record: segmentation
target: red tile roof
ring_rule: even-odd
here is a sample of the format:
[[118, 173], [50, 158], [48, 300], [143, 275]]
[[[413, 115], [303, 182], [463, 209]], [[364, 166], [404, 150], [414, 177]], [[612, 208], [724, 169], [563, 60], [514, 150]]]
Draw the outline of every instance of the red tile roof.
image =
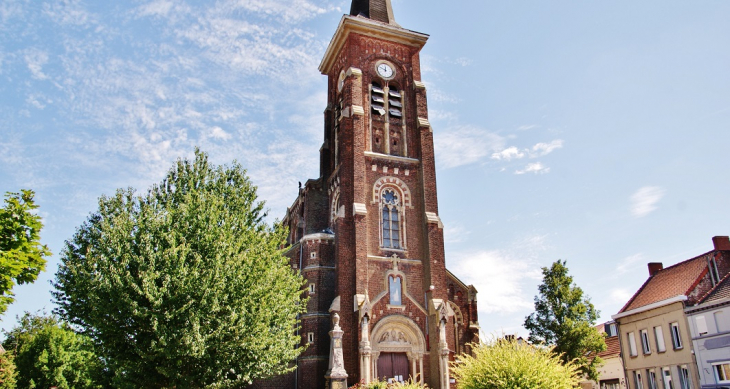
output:
[[708, 270], [707, 265], [706, 255], [713, 252], [714, 250], [666, 268], [656, 273], [648, 279], [636, 293], [619, 312], [620, 313], [638, 308], [667, 299], [681, 295], [686, 295], [691, 292]]
[[598, 354], [598, 356], [605, 359], [606, 358], [617, 356], [620, 354], [620, 348], [618, 335], [613, 337], [605, 338], [605, 342], [607, 346], [607, 350]]

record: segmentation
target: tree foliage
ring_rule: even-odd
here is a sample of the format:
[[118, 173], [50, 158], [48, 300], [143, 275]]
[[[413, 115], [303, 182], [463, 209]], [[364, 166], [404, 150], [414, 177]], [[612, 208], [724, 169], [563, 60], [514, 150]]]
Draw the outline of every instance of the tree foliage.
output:
[[473, 344], [473, 355], [463, 354], [457, 357], [457, 362], [452, 364], [452, 371], [457, 380], [459, 389], [572, 389], [578, 384], [578, 367], [571, 362], [565, 363], [549, 348], [538, 347], [513, 340], [495, 339], [483, 344]]
[[16, 378], [17, 374], [13, 356], [12, 352], [5, 352], [0, 354], [0, 389], [12, 389], [16, 388]]
[[598, 374], [597, 369], [603, 362], [596, 354], [606, 349], [604, 338], [594, 326], [599, 314], [588, 297], [585, 297], [581, 288], [576, 286], [568, 272], [565, 261], [557, 260], [550, 268], [542, 267], [543, 281], [539, 288], [539, 295], [535, 297], [535, 312], [528, 316], [525, 321], [524, 326], [530, 333], [529, 341], [554, 346], [554, 351], [559, 354], [564, 363], [575, 362], [580, 368], [581, 372], [593, 380], [598, 381]]
[[55, 316], [37, 315], [27, 313], [19, 319], [19, 324], [10, 331], [5, 333], [6, 338], [4, 346], [9, 353], [14, 353], [17, 372], [17, 386], [23, 388], [47, 388], [55, 386], [61, 389], [82, 388], [105, 388], [105, 373], [103, 364], [93, 351], [93, 345], [90, 338], [75, 333], [66, 323], [62, 323]]
[[14, 301], [12, 289], [16, 284], [33, 283], [41, 271], [45, 270], [46, 261], [45, 257], [51, 254], [47, 246], [40, 244], [40, 232], [43, 227], [40, 216], [35, 214], [34, 210], [38, 208], [34, 201], [34, 192], [30, 190], [21, 190], [21, 194], [9, 192], [5, 193], [4, 207], [0, 209], [0, 316], [7, 310], [7, 306]]
[[287, 232], [280, 226], [270, 227], [264, 221], [263, 203], [257, 201], [256, 190], [240, 165], [216, 166], [209, 163], [206, 154], [196, 150], [194, 161], [180, 159], [159, 185], [154, 185], [145, 195], [136, 195], [132, 189], [118, 190], [114, 196], [100, 198], [99, 207], [66, 244], [55, 283], [55, 297], [60, 315], [93, 339], [115, 374], [115, 385], [121, 387], [196, 387], [237, 385], [292, 370], [289, 362], [301, 352], [295, 332], [298, 325], [297, 315], [304, 312], [306, 304], [302, 296], [303, 279], [291, 269], [281, 252]]

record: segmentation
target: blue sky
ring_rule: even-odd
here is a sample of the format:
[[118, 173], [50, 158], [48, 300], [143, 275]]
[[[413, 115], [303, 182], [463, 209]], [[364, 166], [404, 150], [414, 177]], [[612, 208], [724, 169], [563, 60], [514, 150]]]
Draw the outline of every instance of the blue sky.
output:
[[[530, 312], [541, 276], [540, 268], [562, 258], [607, 321], [647, 278], [646, 262], [657, 261], [669, 265], [712, 249], [711, 236], [729, 234], [727, 151], [730, 135], [730, 1], [466, 1], [392, 0], [396, 19], [403, 27], [432, 35], [421, 56], [436, 144], [440, 215], [445, 223], [447, 266], [478, 289], [482, 331], [527, 334], [520, 324]], [[189, 157], [198, 145], [218, 164], [237, 160], [246, 166], [272, 216], [281, 217], [296, 195], [297, 182], [317, 177], [326, 81], [316, 69], [342, 14], [349, 11], [349, 1], [277, 0], [239, 0], [199, 1], [165, 0], [120, 2], [7, 0], [0, 3], [0, 192], [34, 188], [46, 226], [42, 238], [55, 254], [36, 284], [16, 287], [17, 298], [0, 325], [9, 329], [24, 310], [52, 309], [49, 283], [57, 268], [62, 245], [95, 208], [98, 197], [128, 185], [142, 190], [159, 181], [177, 157]]]

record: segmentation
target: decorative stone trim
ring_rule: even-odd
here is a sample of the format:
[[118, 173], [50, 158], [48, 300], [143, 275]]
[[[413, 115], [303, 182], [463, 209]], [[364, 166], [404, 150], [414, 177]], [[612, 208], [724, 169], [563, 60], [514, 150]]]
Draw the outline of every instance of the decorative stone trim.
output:
[[352, 115], [355, 116], [364, 116], [365, 112], [363, 107], [358, 105], [353, 105], [352, 108]]
[[415, 81], [414, 79], [414, 85], [413, 83], [414, 89], [426, 89], [426, 87], [424, 83], [420, 81]]
[[365, 204], [361, 203], [353, 203], [353, 216], [357, 215], [361, 215], [363, 216], [367, 214], [367, 209]]
[[381, 178], [377, 180], [373, 187], [373, 194], [372, 203], [376, 204], [380, 202], [381, 192], [383, 188], [388, 187], [393, 187], [397, 188], [402, 195], [403, 205], [410, 208], [414, 208], [411, 199], [412, 198], [410, 190], [407, 184], [399, 178], [390, 176], [381, 177]]
[[420, 162], [418, 159], [406, 157], [389, 155], [388, 154], [374, 153], [376, 152], [365, 151], [364, 153], [367, 157], [383, 159], [404, 163], [411, 163], [416, 164]]
[[426, 118], [418, 117], [418, 127], [421, 128], [428, 128], [431, 132], [433, 131], [429, 121]]
[[332, 234], [322, 233], [315, 233], [313, 234], [309, 234], [304, 236], [301, 240], [302, 242], [311, 241], [334, 241], [336, 235]]
[[349, 67], [346, 73], [346, 77], [349, 77], [354, 75], [356, 77], [361, 77], [363, 74], [362, 70], [358, 68], [353, 67]]
[[436, 213], [431, 212], [427, 212], [425, 213], [427, 220], [427, 222], [433, 224], [437, 224], [439, 228], [443, 228], [444, 227], [442, 222], [440, 218]]
[[[386, 257], [380, 256], [368, 255], [368, 260], [371, 260], [383, 262], [392, 262], [392, 257]], [[417, 259], [413, 259], [399, 258], [399, 262], [408, 264], [413, 265], [422, 265], [422, 261]]]

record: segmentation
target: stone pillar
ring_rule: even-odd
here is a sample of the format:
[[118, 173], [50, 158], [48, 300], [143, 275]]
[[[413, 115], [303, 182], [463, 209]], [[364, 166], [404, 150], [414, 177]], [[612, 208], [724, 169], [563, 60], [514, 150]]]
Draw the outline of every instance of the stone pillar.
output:
[[448, 358], [449, 352], [448, 345], [446, 339], [446, 320], [444, 317], [439, 324], [439, 343], [440, 377], [441, 389], [449, 388], [449, 371]]
[[419, 365], [420, 383], [422, 385], [424, 385], [424, 379], [423, 360], [423, 355], [419, 355]]
[[347, 389], [347, 379], [348, 375], [344, 367], [344, 362], [342, 346], [342, 338], [344, 333], [339, 325], [339, 316], [336, 312], [333, 317], [333, 329], [329, 333], [331, 341], [329, 369], [325, 377], [328, 383], [328, 388], [333, 389]]
[[372, 378], [371, 373], [371, 368], [372, 364], [371, 360], [372, 352], [371, 344], [369, 338], [369, 316], [362, 316], [361, 328], [360, 357], [360, 370], [361, 378], [365, 384], [369, 384]]

